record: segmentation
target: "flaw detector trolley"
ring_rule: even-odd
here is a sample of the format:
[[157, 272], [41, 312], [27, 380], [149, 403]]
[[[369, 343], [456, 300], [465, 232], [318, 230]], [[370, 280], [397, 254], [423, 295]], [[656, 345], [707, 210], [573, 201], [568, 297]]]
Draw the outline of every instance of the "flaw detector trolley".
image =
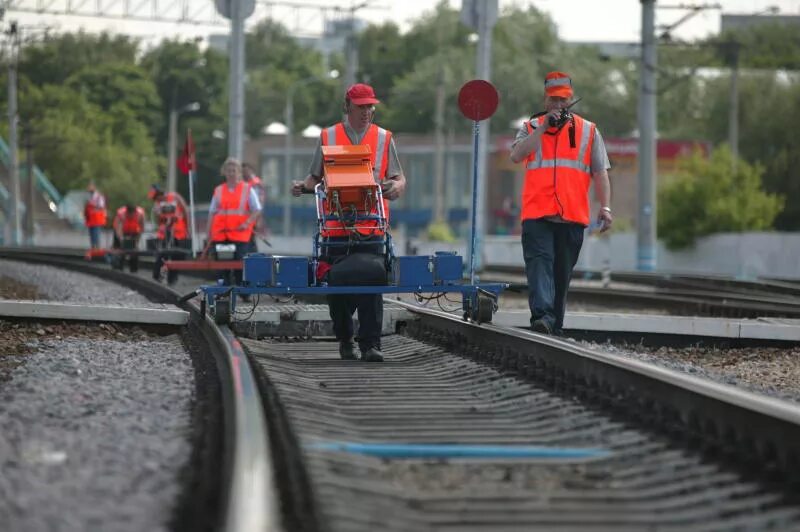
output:
[[[463, 280], [463, 257], [451, 252], [438, 252], [430, 256], [395, 256], [381, 187], [373, 176], [370, 147], [366, 145], [323, 147], [323, 178], [313, 192], [316, 204], [317, 224], [311, 257], [297, 256], [277, 256], [253, 252], [243, 259], [243, 283], [235, 286], [223, 284], [201, 286], [197, 291], [186, 295], [184, 299], [203, 293], [202, 308], [210, 313], [218, 324], [228, 323], [234, 315], [237, 296], [280, 295], [297, 295], [427, 293], [439, 296], [450, 293], [461, 293], [463, 318], [479, 323], [490, 322], [497, 307], [497, 298], [508, 285], [501, 283], [477, 283], [474, 271], [475, 247], [475, 214], [477, 187], [473, 187], [472, 245], [470, 249], [470, 280]], [[350, 254], [358, 254], [360, 246], [370, 246], [370, 250], [382, 249], [384, 277], [377, 281], [372, 277], [368, 284], [357, 282], [342, 284], [329, 277], [337, 266], [326, 262], [331, 246], [350, 246]], [[478, 119], [468, 115], [475, 120], [475, 146], [478, 136]], [[473, 81], [461, 88], [460, 103], [465, 91]], [[497, 103], [496, 91], [494, 105], [489, 113], [493, 113]], [[476, 80], [481, 83], [495, 90], [488, 82]], [[331, 234], [343, 235], [336, 238], [327, 238]], [[473, 175], [473, 186], [478, 179]], [[341, 278], [354, 278], [345, 274]]]

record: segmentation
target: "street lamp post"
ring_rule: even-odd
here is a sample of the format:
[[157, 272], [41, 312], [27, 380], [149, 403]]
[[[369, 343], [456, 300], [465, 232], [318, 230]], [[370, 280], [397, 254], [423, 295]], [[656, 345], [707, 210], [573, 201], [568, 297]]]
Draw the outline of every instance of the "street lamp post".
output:
[[167, 182], [166, 187], [168, 192], [174, 192], [176, 189], [177, 129], [177, 124], [179, 115], [186, 112], [191, 112], [199, 110], [200, 106], [199, 102], [193, 102], [178, 109], [173, 108], [170, 110], [169, 123], [168, 156], [168, 165]]
[[[285, 195], [283, 209], [283, 234], [289, 237], [291, 229], [291, 214], [290, 195], [293, 161], [293, 122], [294, 118], [293, 99], [296, 87], [302, 84], [321, 80], [320, 76], [312, 76], [295, 81], [291, 84], [287, 92], [287, 98], [284, 113], [284, 117], [286, 128], [284, 160], [285, 184]], [[330, 79], [334, 79], [338, 78], [339, 74], [338, 70], [332, 70], [326, 75]]]

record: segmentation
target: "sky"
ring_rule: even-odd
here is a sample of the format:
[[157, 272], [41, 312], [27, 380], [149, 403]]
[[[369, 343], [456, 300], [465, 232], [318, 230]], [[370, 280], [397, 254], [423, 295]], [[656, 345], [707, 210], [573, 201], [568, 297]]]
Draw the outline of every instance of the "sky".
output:
[[[639, 40], [641, 6], [638, 0], [499, 0], [501, 9], [511, 6], [534, 6], [550, 15], [557, 25], [561, 38], [570, 41], [614, 41], [627, 42]], [[178, 35], [188, 38], [205, 37], [210, 33], [222, 33], [226, 31], [224, 26], [215, 27], [127, 21], [56, 15], [37, 15], [10, 11], [3, 20], [16, 20], [25, 25], [46, 25], [55, 31], [72, 31], [81, 28], [91, 32], [105, 30], [139, 36], [151, 42]], [[699, 4], [722, 4], [722, 9], [704, 10], [680, 26], [673, 34], [677, 38], [691, 40], [719, 32], [721, 14], [740, 14], [762, 12], [771, 6], [777, 6], [782, 14], [800, 15], [800, 0], [722, 0], [714, 1], [659, 0], [656, 5]], [[380, 23], [391, 20], [406, 28], [433, 5], [435, 0], [371, 0], [371, 8], [359, 10], [358, 15], [369, 22]], [[286, 22], [303, 28], [307, 34], [321, 31], [322, 19], [311, 11], [300, 14], [275, 9], [275, 13]], [[656, 24], [670, 24], [685, 14], [686, 10], [656, 9]], [[189, 0], [193, 9], [211, 11], [212, 0]], [[293, 0], [305, 4], [331, 5], [330, 0]], [[334, 4], [345, 7], [361, 3], [361, 0], [340, 0]], [[23, 5], [35, 6], [35, 0], [12, 0]], [[52, 0], [53, 6], [66, 6], [66, 0]], [[462, 0], [448, 0], [453, 7], [459, 8]], [[170, 1], [160, 0], [160, 6], [169, 5]], [[256, 14], [265, 13], [266, 8], [260, 7]]]

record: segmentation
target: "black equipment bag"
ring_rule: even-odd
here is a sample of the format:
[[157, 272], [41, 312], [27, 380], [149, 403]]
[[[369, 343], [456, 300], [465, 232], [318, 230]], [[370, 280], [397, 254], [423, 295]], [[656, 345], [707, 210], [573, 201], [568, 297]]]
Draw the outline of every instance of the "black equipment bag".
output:
[[357, 253], [334, 258], [333, 263], [327, 274], [328, 284], [332, 286], [367, 286], [384, 285], [388, 284], [388, 279], [384, 256], [370, 253]]

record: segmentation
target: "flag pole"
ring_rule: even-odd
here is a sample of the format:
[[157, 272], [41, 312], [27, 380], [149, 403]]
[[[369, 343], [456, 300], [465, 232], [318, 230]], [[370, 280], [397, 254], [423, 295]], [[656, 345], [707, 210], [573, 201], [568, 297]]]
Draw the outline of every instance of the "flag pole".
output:
[[195, 218], [194, 195], [194, 188], [193, 184], [195, 177], [195, 171], [193, 168], [189, 173], [189, 182], [190, 204], [190, 211], [191, 231], [191, 237], [192, 259], [196, 258], [196, 227]]

